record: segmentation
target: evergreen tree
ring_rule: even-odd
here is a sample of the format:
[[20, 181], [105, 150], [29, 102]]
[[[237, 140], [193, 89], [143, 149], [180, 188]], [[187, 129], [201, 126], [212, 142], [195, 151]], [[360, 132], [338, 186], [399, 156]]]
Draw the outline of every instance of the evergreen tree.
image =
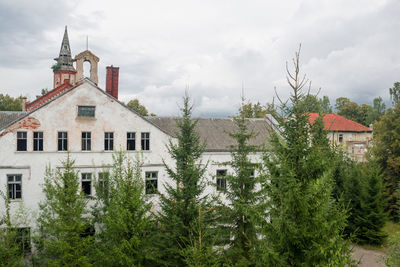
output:
[[[177, 144], [171, 140], [168, 146], [169, 153], [175, 162], [175, 166], [171, 167], [164, 163], [167, 172], [174, 184], [165, 184], [166, 195], [160, 195], [160, 200], [161, 212], [159, 216], [160, 226], [158, 240], [158, 257], [161, 264], [167, 266], [185, 266], [185, 259], [183, 256], [183, 252], [188, 246], [192, 240], [198, 239], [198, 232], [193, 229], [195, 223], [199, 217], [199, 211], [201, 210], [204, 217], [204, 226], [209, 227], [212, 210], [208, 196], [203, 194], [205, 186], [204, 175], [207, 166], [201, 164], [201, 158], [205, 145], [200, 142], [200, 137], [195, 128], [197, 123], [191, 119], [192, 108], [189, 103], [189, 98], [186, 94], [184, 98], [184, 105], [182, 109], [182, 118], [177, 120], [178, 129], [177, 136]], [[211, 240], [203, 240], [204, 246]]]
[[243, 104], [239, 111], [239, 116], [233, 118], [237, 128], [235, 132], [230, 133], [230, 137], [234, 139], [236, 144], [230, 147], [232, 160], [226, 163], [234, 171], [226, 176], [227, 189], [222, 192], [226, 198], [226, 203], [221, 210], [221, 216], [223, 227], [221, 232], [225, 232], [224, 236], [230, 236], [226, 253], [226, 257], [232, 265], [248, 266], [253, 264], [253, 255], [259, 246], [259, 241], [258, 237], [265, 212], [265, 206], [261, 200], [263, 193], [257, 186], [259, 181], [255, 176], [255, 172], [258, 166], [249, 158], [256, 153], [256, 147], [248, 143], [256, 136], [253, 132], [249, 131], [247, 123], [242, 111]]
[[51, 266], [90, 266], [88, 254], [89, 252], [89, 246], [92, 241], [91, 237], [86, 235], [86, 230], [88, 229], [89, 221], [86, 217], [87, 213], [86, 207], [87, 201], [80, 189], [80, 180], [77, 173], [73, 169], [74, 162], [69, 155], [63, 163], [63, 171], [59, 170], [55, 172], [48, 167], [46, 171], [46, 175], [43, 190], [46, 198], [40, 204], [40, 213], [38, 219], [39, 235], [36, 241], [38, 250], [39, 263]]
[[3, 214], [1, 211], [0, 222], [0, 266], [22, 266], [24, 256], [24, 252], [21, 248], [20, 244], [17, 230], [15, 226], [12, 222], [10, 212], [10, 201], [8, 193], [5, 194], [3, 191], [0, 191], [0, 195], [4, 202], [5, 211]]
[[96, 250], [94, 254], [94, 259], [95, 265], [108, 266], [144, 266], [150, 257], [151, 258], [149, 238], [154, 229], [150, 214], [151, 204], [145, 200], [144, 191], [144, 185], [141, 173], [141, 162], [138, 158], [132, 163], [124, 153], [120, 152], [113, 155], [113, 167], [110, 173], [102, 173], [105, 174], [95, 187], [98, 198], [104, 208], [100, 213], [102, 218], [98, 224], [99, 230], [96, 236]]
[[293, 61], [295, 70], [292, 74], [288, 69], [288, 82], [293, 91], [290, 98], [290, 105], [282, 104], [282, 112], [287, 119], [278, 118], [281, 130], [280, 135], [273, 133], [270, 150], [265, 154], [265, 162], [267, 169], [266, 179], [264, 186], [267, 192], [268, 219], [265, 223], [265, 251], [272, 256], [279, 255], [280, 261], [275, 265], [292, 266], [342, 266], [351, 263], [350, 251], [347, 242], [343, 241], [342, 232], [346, 222], [346, 213], [340, 204], [336, 202], [332, 195], [333, 189], [333, 178], [327, 151], [330, 149], [322, 138], [322, 123], [318, 123], [311, 132], [308, 114], [298, 102], [304, 96], [302, 89], [307, 83], [306, 79], [299, 76], [299, 51]]

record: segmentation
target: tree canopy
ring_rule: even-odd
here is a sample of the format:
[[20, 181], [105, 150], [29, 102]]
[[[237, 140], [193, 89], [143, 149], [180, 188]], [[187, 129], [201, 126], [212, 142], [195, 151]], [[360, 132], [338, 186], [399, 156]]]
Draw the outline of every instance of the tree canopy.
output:
[[22, 102], [21, 97], [16, 98], [12, 97], [7, 94], [0, 94], [0, 111], [22, 111]]

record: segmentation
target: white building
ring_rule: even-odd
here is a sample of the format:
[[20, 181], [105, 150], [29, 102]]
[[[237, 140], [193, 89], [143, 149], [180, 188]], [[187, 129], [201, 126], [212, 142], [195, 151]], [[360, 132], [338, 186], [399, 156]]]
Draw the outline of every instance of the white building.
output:
[[[146, 181], [147, 193], [152, 196], [155, 208], [157, 208], [157, 194], [151, 190], [153, 184], [160, 193], [164, 193], [164, 184], [171, 182], [163, 165], [163, 160], [172, 167], [174, 163], [168, 153], [166, 146], [171, 139], [175, 141], [176, 123], [175, 118], [143, 117], [131, 110], [118, 100], [118, 68], [107, 66], [106, 92], [97, 86], [97, 58], [89, 50], [79, 54], [76, 62], [91, 61], [92, 69], [90, 74], [94, 80], [87, 78], [77, 79], [83, 70], [77, 65], [78, 71], [72, 66], [67, 32], [65, 32], [57, 65], [54, 69], [54, 89], [31, 103], [24, 103], [24, 112], [0, 112], [0, 190], [8, 188], [13, 213], [22, 204], [32, 216], [32, 221], [27, 221], [25, 227], [30, 228], [35, 227], [35, 216], [37, 216], [40, 202], [44, 197], [42, 190], [46, 167], [50, 164], [52, 168], [60, 168], [68, 153], [75, 162], [75, 167], [81, 178], [82, 189], [86, 195], [95, 195], [93, 183], [107, 166], [111, 166], [113, 151], [123, 149], [130, 157], [139, 152], [143, 155], [143, 176]], [[197, 129], [201, 137], [207, 144], [203, 157], [203, 162], [208, 162], [207, 178], [221, 186], [226, 186], [224, 179], [216, 176], [230, 171], [228, 167], [220, 164], [231, 159], [228, 146], [235, 143], [228, 133], [236, 130], [232, 119], [199, 118]], [[267, 141], [269, 134], [267, 121], [263, 119], [251, 119], [248, 128], [258, 135], [250, 143], [260, 146]], [[208, 193], [216, 192], [216, 188], [211, 186], [206, 189]], [[254, 155], [254, 161], [260, 160], [260, 155]], [[4, 203], [0, 203], [0, 211], [4, 210]]]

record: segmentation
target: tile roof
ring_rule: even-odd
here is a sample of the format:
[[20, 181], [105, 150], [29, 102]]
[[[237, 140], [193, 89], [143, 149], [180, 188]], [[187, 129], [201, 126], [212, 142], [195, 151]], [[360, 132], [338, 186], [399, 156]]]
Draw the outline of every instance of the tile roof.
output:
[[[237, 129], [233, 119], [231, 118], [194, 118], [198, 120], [196, 129], [200, 135], [201, 141], [206, 141], [206, 146], [205, 151], [229, 151], [229, 146], [235, 145], [235, 141], [228, 135]], [[248, 119], [248, 130], [253, 131], [256, 136], [250, 140], [250, 144], [257, 146], [261, 146], [268, 143], [270, 132], [270, 128], [266, 119]], [[171, 136], [176, 137], [176, 133], [178, 129], [176, 122], [177, 118], [169, 117], [147, 117], [147, 119]]]
[[[326, 130], [331, 131], [355, 132], [372, 132], [372, 129], [371, 129], [356, 122], [345, 118], [339, 115], [335, 114], [326, 114], [323, 119], [325, 127]], [[310, 113], [310, 118], [309, 116], [310, 123], [314, 123], [315, 119], [319, 117], [319, 113]]]
[[35, 109], [41, 106], [55, 97], [61, 94], [67, 90], [73, 87], [74, 86], [70, 84], [68, 80], [66, 80], [65, 83], [50, 91], [46, 94], [31, 102], [26, 104], [26, 111], [30, 111]]
[[0, 111], [0, 129], [12, 122], [18, 119], [26, 114], [26, 112], [16, 111]]

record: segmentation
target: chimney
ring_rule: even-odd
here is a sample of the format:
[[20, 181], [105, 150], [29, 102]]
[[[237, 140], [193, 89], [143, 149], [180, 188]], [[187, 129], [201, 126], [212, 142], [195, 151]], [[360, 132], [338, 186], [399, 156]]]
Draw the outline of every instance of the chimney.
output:
[[118, 87], [119, 71], [119, 67], [113, 67], [113, 65], [106, 67], [106, 92], [115, 98], [118, 99]]
[[27, 97], [23, 96], [25, 97], [22, 97], [22, 111], [26, 112], [24, 111], [26, 111]]

